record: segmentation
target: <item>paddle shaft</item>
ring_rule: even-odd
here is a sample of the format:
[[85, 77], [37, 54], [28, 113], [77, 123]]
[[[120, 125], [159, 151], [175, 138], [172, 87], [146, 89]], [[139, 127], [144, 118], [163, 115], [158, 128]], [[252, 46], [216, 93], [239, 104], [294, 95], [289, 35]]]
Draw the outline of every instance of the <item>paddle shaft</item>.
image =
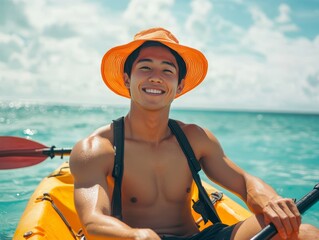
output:
[[[302, 214], [305, 212], [316, 203], [319, 199], [319, 183], [317, 184], [316, 184], [313, 190], [305, 195], [305, 196], [298, 201], [297, 201], [296, 205], [301, 215]], [[269, 239], [274, 236], [277, 232], [277, 231], [274, 225], [272, 223], [268, 225], [265, 228], [252, 238], [250, 239], [253, 240], [262, 240]]]
[[0, 136], [0, 170], [13, 169], [31, 166], [35, 165], [40, 163], [49, 157], [52, 158], [58, 155], [62, 158], [70, 154], [71, 152], [71, 148], [57, 148], [54, 146], [48, 147], [44, 145], [33, 140], [19, 137], [11, 136]]
[[60, 156], [70, 155], [72, 149], [70, 148], [57, 148], [51, 147], [51, 148], [31, 149], [20, 149], [8, 150], [4, 150], [0, 152], [0, 157], [20, 156], [26, 156], [24, 157], [31, 156], [41, 156], [45, 155], [52, 158], [57, 155]]

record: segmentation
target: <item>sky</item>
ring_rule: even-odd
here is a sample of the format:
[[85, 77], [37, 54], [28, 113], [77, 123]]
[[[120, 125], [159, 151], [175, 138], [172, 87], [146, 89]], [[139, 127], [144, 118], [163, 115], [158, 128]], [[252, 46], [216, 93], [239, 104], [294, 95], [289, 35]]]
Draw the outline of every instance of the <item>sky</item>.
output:
[[135, 33], [151, 27], [164, 27], [173, 33], [179, 40], [181, 44], [196, 48], [203, 52], [209, 63], [209, 69], [205, 80], [197, 88], [175, 100], [172, 106], [191, 108], [209, 108], [214, 109], [303, 112], [319, 112], [319, 0], [269, 0], [265, 1], [235, 0], [107, 0], [68, 0], [0, 0], [0, 101], [20, 101], [110, 105], [129, 105], [129, 100], [121, 97], [108, 90], [101, 79], [100, 68], [101, 60], [106, 51], [115, 46], [127, 43], [132, 40]]

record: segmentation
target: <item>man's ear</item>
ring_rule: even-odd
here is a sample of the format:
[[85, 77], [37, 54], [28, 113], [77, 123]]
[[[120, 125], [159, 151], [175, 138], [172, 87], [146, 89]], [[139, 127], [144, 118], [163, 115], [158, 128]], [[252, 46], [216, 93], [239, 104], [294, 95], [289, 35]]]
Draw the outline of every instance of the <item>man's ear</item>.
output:
[[124, 73], [124, 83], [127, 89], [131, 88], [130, 87], [130, 78], [127, 73]]
[[177, 94], [181, 93], [183, 89], [185, 84], [183, 83], [185, 83], [184, 79], [182, 79], [177, 88]]

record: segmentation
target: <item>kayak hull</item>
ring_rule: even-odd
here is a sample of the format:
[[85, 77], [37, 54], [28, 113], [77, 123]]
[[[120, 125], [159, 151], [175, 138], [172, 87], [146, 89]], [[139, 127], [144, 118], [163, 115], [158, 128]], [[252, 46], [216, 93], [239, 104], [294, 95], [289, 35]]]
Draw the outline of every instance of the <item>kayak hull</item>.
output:
[[[73, 200], [73, 178], [70, 172], [68, 162], [64, 163], [50, 175], [42, 180], [31, 197], [21, 218], [14, 234], [13, 239], [28, 239], [32, 240], [41, 239], [61, 239], [65, 240], [72, 239], [80, 239], [80, 237], [76, 235], [81, 232], [81, 224], [76, 212]], [[231, 225], [243, 220], [252, 215], [251, 213], [234, 201], [225, 195], [224, 197], [214, 205], [223, 223]], [[200, 215], [193, 211], [193, 216], [202, 230], [210, 224], [204, 224], [204, 221], [200, 221]], [[218, 190], [203, 181], [203, 185], [209, 194]], [[196, 190], [193, 195], [195, 200], [197, 195]]]

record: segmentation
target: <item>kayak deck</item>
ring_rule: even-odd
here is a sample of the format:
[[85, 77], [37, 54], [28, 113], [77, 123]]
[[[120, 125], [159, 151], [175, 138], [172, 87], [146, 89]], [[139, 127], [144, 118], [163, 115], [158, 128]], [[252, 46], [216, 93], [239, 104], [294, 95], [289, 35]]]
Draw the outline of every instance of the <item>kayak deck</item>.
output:
[[[13, 239], [28, 239], [32, 240], [39, 239], [80, 239], [81, 225], [80, 221], [77, 215], [73, 201], [73, 178], [70, 172], [69, 165], [66, 161], [50, 175], [42, 180], [31, 197], [21, 218], [14, 234]], [[243, 220], [252, 215], [250, 212], [225, 195], [223, 195], [222, 199], [216, 202], [215, 207], [223, 223], [231, 225]], [[210, 223], [204, 224], [204, 221], [200, 221], [201, 216], [192, 209], [194, 218], [198, 223], [200, 229], [206, 228]], [[214, 187], [203, 181], [203, 185], [209, 194], [218, 191]], [[194, 190], [193, 198], [196, 202], [198, 193]]]

